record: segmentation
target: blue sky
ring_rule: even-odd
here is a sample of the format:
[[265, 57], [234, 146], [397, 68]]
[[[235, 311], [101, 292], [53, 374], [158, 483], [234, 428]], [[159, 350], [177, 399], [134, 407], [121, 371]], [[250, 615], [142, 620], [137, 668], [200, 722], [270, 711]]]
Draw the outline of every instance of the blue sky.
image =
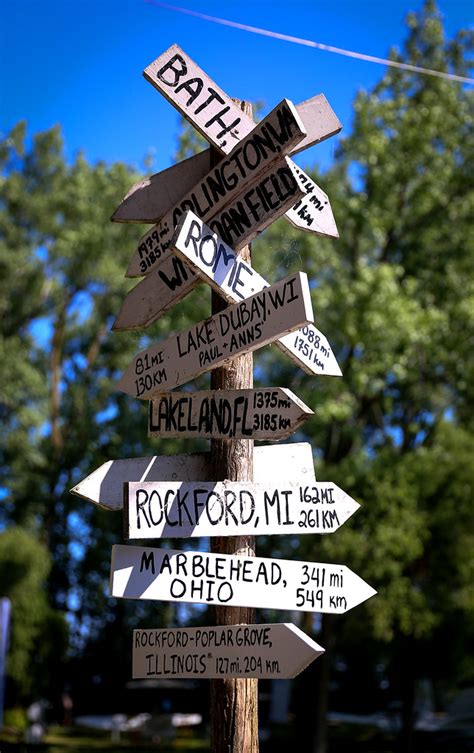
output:
[[[154, 156], [153, 172], [172, 164], [179, 115], [142, 76], [142, 70], [175, 41], [231, 96], [253, 100], [264, 100], [269, 110], [285, 96], [297, 103], [323, 91], [348, 133], [351, 125], [353, 98], [359, 88], [369, 88], [383, 75], [384, 67], [218, 25], [167, 10], [141, 0], [2, 0], [0, 7], [0, 54], [1, 130], [5, 133], [19, 118], [27, 118], [30, 133], [61, 123], [69, 158], [81, 147], [89, 160], [123, 161], [141, 166], [144, 155], [151, 151]], [[329, 4], [310, 0], [241, 0], [237, 3], [208, 0], [177, 0], [177, 4], [203, 13], [385, 58], [391, 46], [401, 46], [406, 32], [404, 22], [407, 12], [421, 8], [421, 0], [335, 0]], [[449, 36], [472, 23], [472, 4], [466, 0], [438, 0]], [[299, 163], [330, 165], [334, 147], [333, 139], [304, 153]]]

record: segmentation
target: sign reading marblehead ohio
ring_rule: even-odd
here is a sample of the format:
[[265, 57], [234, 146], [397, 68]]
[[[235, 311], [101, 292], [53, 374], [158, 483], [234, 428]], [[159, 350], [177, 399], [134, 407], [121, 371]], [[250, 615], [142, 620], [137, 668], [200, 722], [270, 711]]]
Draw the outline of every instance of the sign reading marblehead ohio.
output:
[[[204, 279], [221, 295], [228, 301], [234, 302], [248, 297], [268, 286], [266, 280], [262, 277], [215, 233], [189, 210], [178, 224], [173, 242], [173, 251], [190, 265], [195, 272]], [[306, 373], [340, 376], [341, 372], [327, 338], [312, 324], [307, 324], [296, 332], [278, 339], [276, 345], [298, 364]]]
[[181, 333], [173, 335], [163, 342], [139, 353], [124, 373], [118, 385], [121, 390], [135, 397], [148, 399], [164, 389], [170, 389], [192, 380], [202, 373], [226, 362], [240, 354], [252, 351], [303, 325], [313, 321], [313, 316], [308, 283], [306, 274], [299, 272], [239, 303], [235, 304]]
[[296, 430], [309, 416], [314, 415], [313, 411], [288, 389], [280, 388], [261, 388], [257, 389], [227, 390], [190, 392], [172, 392], [160, 393], [150, 401], [149, 413], [148, 436], [173, 437], [190, 437], [268, 440], [278, 440], [283, 439]]
[[295, 677], [325, 650], [291, 623], [277, 623], [266, 625], [249, 625], [164, 629], [137, 629], [133, 631], [133, 663], [132, 678], [143, 679], [152, 677], [199, 678], [251, 677], [284, 679]]
[[282, 609], [329, 613], [344, 613], [374, 595], [376, 591], [346, 566], [341, 565], [299, 561], [149, 548], [126, 545], [113, 545], [112, 553], [110, 593], [112, 597], [204, 603], [217, 603], [229, 606], [243, 606], [274, 609]]
[[293, 146], [304, 138], [306, 132], [294, 106], [289, 100], [284, 100], [270, 113], [221, 161], [162, 217], [156, 225], [141, 238], [138, 248], [127, 270], [127, 276], [132, 277], [147, 274], [166, 254], [176, 223], [183, 212], [190, 208], [203, 219], [215, 223], [233, 247], [239, 248], [295, 203], [296, 199], [304, 197], [304, 189], [298, 187], [296, 166], [281, 159]]
[[124, 532], [127, 539], [144, 539], [170, 537], [227, 536], [286, 534], [327, 533], [335, 531], [359, 508], [358, 504], [335, 484], [328, 482], [318, 482], [310, 486], [291, 483], [271, 483], [261, 484], [229, 481], [200, 483], [165, 482], [129, 482], [124, 485]]

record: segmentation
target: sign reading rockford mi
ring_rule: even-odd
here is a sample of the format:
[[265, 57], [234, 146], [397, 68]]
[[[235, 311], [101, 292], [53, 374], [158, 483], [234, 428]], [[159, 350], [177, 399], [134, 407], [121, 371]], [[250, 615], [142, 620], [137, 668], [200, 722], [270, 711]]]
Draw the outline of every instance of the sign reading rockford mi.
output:
[[338, 529], [360, 506], [336, 485], [329, 482], [319, 482], [310, 486], [290, 483], [270, 484], [224, 481], [203, 483], [175, 482], [131, 482], [124, 485], [125, 537], [134, 539], [169, 537], [222, 536], [228, 535], [328, 533]]

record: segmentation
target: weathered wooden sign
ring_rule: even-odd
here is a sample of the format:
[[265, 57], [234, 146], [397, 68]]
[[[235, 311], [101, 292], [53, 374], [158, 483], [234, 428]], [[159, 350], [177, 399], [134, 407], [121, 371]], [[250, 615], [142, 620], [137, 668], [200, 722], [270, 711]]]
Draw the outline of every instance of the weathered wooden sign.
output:
[[178, 386], [217, 366], [227, 362], [238, 355], [261, 347], [286, 333], [313, 321], [313, 316], [307, 276], [300, 272], [220, 312], [183, 332], [171, 336], [163, 342], [139, 353], [124, 373], [118, 384], [119, 389], [137, 398], [150, 399], [158, 392]]
[[[204, 279], [227, 300], [233, 302], [246, 298], [267, 287], [269, 283], [230, 248], [205, 224], [189, 211], [179, 223], [173, 241], [173, 251], [190, 265], [197, 274]], [[279, 339], [276, 343], [279, 348], [285, 352], [307, 373], [340, 376], [341, 371], [326, 337], [311, 323], [292, 334]]]
[[[233, 101], [220, 89], [209, 78], [177, 45], [173, 45], [143, 71], [146, 79], [150, 81], [210, 143], [223, 153], [228, 154], [234, 144], [249, 133], [254, 127], [253, 119], [237, 109]], [[335, 223], [329, 203], [320, 215], [320, 226], [331, 214], [331, 220], [328, 224], [327, 236], [338, 237], [338, 232], [334, 233]], [[294, 217], [293, 221], [306, 230], [313, 231], [302, 218]], [[215, 91], [218, 96], [214, 98], [210, 91]], [[225, 240], [233, 245], [232, 241], [224, 236]], [[209, 107], [208, 116], [203, 113]], [[218, 228], [217, 232], [223, 235]], [[318, 234], [323, 234], [320, 229]]]
[[157, 678], [207, 678], [252, 677], [262, 679], [282, 679], [295, 677], [323, 653], [324, 649], [292, 623], [267, 624], [164, 629], [137, 629], [133, 631], [132, 658], [133, 664], [132, 677], [136, 679]]
[[[112, 216], [112, 220], [117, 222], [156, 223], [180, 201], [182, 197], [197, 185], [211, 169], [211, 153], [208, 149], [170, 167], [139, 182], [132, 187]], [[295, 154], [336, 134], [341, 130], [342, 125], [322, 93], [296, 106], [298, 114], [303, 123], [306, 135], [303, 139], [290, 149], [289, 154]]]
[[163, 482], [129, 482], [124, 485], [124, 534], [127, 539], [149, 539], [169, 537], [228, 536], [319, 533], [323, 534], [335, 531], [359, 508], [359, 504], [332, 482], [320, 482], [309, 485], [287, 482], [261, 484], [246, 482]]
[[285, 216], [296, 228], [324, 236], [338, 237], [338, 232], [327, 194], [299, 167], [295, 165], [295, 170], [302, 185], [305, 191], [305, 195], [297, 201], [293, 207], [287, 211]]
[[192, 269], [176, 256], [169, 256], [147, 276], [126, 294], [112, 328], [117, 331], [139, 329], [150, 325], [171, 308], [178, 303], [195, 288], [199, 281]]
[[[139, 240], [138, 247], [131, 259], [126, 273], [127, 277], [143, 276], [147, 274], [170, 255], [170, 245], [176, 224], [183, 212], [190, 208], [209, 220], [210, 226], [237, 250], [244, 246], [304, 196], [305, 192], [294, 165], [288, 158], [279, 158], [273, 160], [269, 167], [258, 173], [252, 181], [244, 185], [239, 181], [232, 193], [232, 198], [222, 207], [221, 201], [217, 210], [209, 204], [218, 194], [218, 181], [209, 184], [215, 187], [213, 197], [208, 189], [206, 196], [206, 204], [200, 202], [196, 193], [190, 194]], [[221, 177], [220, 186], [224, 183]], [[201, 187], [206, 184], [203, 180]]]
[[190, 437], [267, 440], [278, 440], [283, 439], [296, 430], [314, 412], [290, 390], [283, 388], [261, 388], [255, 389], [188, 392], [172, 392], [160, 393], [150, 401], [149, 412], [148, 437]]
[[[156, 456], [111, 460], [101, 465], [71, 489], [71, 492], [107, 510], [116, 511], [123, 509], [123, 486], [125, 482], [160, 481], [178, 481], [196, 482], [207, 481], [212, 478], [212, 470], [210, 452]], [[254, 447], [254, 482], [297, 482], [312, 485], [315, 481], [314, 467], [311, 447], [309, 443], [278, 444]]]
[[148, 548], [128, 545], [113, 545], [112, 552], [110, 595], [114, 597], [215, 604], [329, 613], [344, 613], [374, 595], [377, 592], [346, 566], [341, 565], [265, 558]]

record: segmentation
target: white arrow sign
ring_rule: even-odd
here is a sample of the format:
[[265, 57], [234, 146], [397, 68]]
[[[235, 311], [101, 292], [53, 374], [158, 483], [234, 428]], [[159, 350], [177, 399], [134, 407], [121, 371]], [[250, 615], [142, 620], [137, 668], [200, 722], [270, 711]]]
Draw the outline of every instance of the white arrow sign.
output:
[[137, 629], [133, 631], [133, 679], [140, 679], [166, 677], [171, 678], [211, 678], [250, 677], [262, 679], [282, 679], [295, 677], [323, 653], [324, 649], [292, 623], [163, 629]]
[[[243, 138], [255, 127], [252, 118], [244, 114], [235, 104], [177, 45], [173, 45], [144, 70], [144, 77], [167, 98], [180, 112], [207, 140], [224, 154], [228, 154], [238, 140]], [[335, 237], [339, 237], [329, 202], [319, 216], [320, 229], [317, 233]], [[301, 218], [293, 218], [293, 222], [307, 230], [311, 230]], [[327, 229], [324, 233], [322, 229], [327, 223]]]
[[296, 228], [311, 232], [318, 235], [325, 236], [330, 235], [333, 237], [338, 237], [338, 232], [332, 212], [328, 213], [326, 208], [330, 207], [328, 196], [302, 169], [295, 165], [295, 169], [301, 184], [305, 191], [305, 195], [297, 201], [293, 207], [287, 211], [285, 216]]
[[265, 558], [148, 548], [126, 545], [113, 545], [109, 595], [120, 598], [144, 599], [241, 606], [329, 613], [344, 613], [374, 595], [376, 591], [345, 566], [341, 565]]
[[148, 436], [173, 437], [190, 437], [267, 440], [277, 440], [285, 438], [299, 427], [314, 412], [289, 390], [284, 388], [262, 388], [256, 389], [207, 391], [193, 392], [172, 392], [160, 393], [150, 402]]
[[[213, 201], [224, 181], [220, 178], [220, 184], [214, 181], [215, 189], [214, 197], [207, 193], [208, 200], [207, 206], [200, 204], [195, 192], [186, 198], [141, 238], [127, 269], [126, 276], [133, 277], [146, 275], [159, 264], [163, 263], [171, 255], [170, 246], [176, 224], [183, 212], [192, 209], [209, 220], [211, 227], [221, 234], [227, 242], [237, 249], [241, 248], [306, 194], [294, 164], [287, 158], [279, 158], [263, 171], [258, 173], [246, 186], [240, 181], [236, 184], [237, 190], [233, 191], [231, 200], [214, 212], [214, 205], [209, 210], [209, 202]], [[237, 177], [235, 171], [232, 176]]]
[[[178, 226], [173, 243], [173, 250], [219, 293], [227, 300], [233, 302], [244, 299], [267, 287], [269, 283], [228, 246], [206, 225], [191, 212], [188, 212]], [[297, 332], [279, 339], [276, 344], [305, 371], [310, 374], [321, 374], [339, 376], [341, 372], [327, 339], [312, 323], [305, 326]]]
[[282, 335], [313, 321], [310, 293], [306, 275], [300, 272], [220, 312], [183, 332], [171, 336], [163, 342], [139, 353], [124, 373], [118, 384], [119, 389], [137, 398], [150, 399], [158, 392], [178, 386], [217, 366], [227, 362], [236, 356], [264, 346]]
[[310, 486], [287, 482], [259, 484], [247, 482], [160, 482], [128, 482], [124, 487], [124, 532], [127, 539], [149, 539], [169, 537], [228, 536], [319, 533], [323, 534], [335, 531], [359, 508], [359, 504], [332, 482], [318, 482]]
[[[103, 464], [72, 488], [71, 492], [107, 510], [117, 511], [123, 509], [123, 486], [125, 482], [140, 481], [186, 481], [193, 482], [208, 481], [212, 476], [212, 467], [210, 453], [198, 453], [111, 460]], [[254, 482], [302, 481], [311, 486], [315, 481], [314, 466], [311, 446], [308, 442], [287, 444], [260, 446], [254, 448]]]
[[[156, 223], [180, 201], [184, 195], [193, 189], [211, 169], [211, 151], [207, 149], [148, 178], [135, 184], [115, 211], [111, 219], [118, 222], [141, 223]], [[295, 154], [340, 132], [342, 126], [323, 94], [319, 94], [295, 107], [307, 133], [306, 137], [292, 148], [289, 153]]]

